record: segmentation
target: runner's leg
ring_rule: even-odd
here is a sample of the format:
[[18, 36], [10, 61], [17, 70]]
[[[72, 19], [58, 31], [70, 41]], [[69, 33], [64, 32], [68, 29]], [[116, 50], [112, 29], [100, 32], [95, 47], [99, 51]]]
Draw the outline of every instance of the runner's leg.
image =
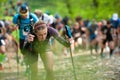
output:
[[40, 56], [42, 60], [47, 73], [46, 80], [54, 80], [53, 67], [54, 60], [53, 59], [53, 53], [51, 52], [48, 52], [40, 54]]

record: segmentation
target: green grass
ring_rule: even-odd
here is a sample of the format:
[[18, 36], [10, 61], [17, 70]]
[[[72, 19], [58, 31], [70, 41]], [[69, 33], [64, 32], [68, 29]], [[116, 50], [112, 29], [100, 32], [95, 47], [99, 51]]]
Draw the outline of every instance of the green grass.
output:
[[[97, 58], [93, 58], [96, 56], [86, 55], [80, 55], [82, 56], [78, 56], [74, 57], [75, 70], [77, 75], [78, 80], [107, 80], [107, 77], [104, 76], [104, 73], [107, 69], [108, 68], [103, 65], [99, 66], [98, 64], [102, 62], [101, 61], [99, 57]], [[74, 80], [73, 68], [72, 67], [71, 58], [64, 58], [66, 59], [56, 60], [55, 61], [54, 71], [56, 80]], [[41, 73], [40, 71], [39, 74], [44, 74], [44, 72]], [[41, 75], [42, 78], [44, 76], [45, 78], [45, 75]]]
[[[108, 76], [105, 76], [105, 72], [109, 70], [108, 66], [104, 65], [104, 59], [102, 60], [101, 61], [100, 57], [96, 57], [95, 55], [90, 55], [86, 54], [88, 55], [82, 55], [76, 56], [74, 57], [75, 71], [77, 76], [77, 80], [110, 80]], [[66, 58], [59, 58], [59, 57], [58, 55], [55, 59], [54, 67], [55, 79], [56, 80], [75, 80], [74, 78], [73, 69], [71, 61], [71, 58], [70, 57]], [[15, 72], [11, 72], [13, 71], [9, 72], [9, 70], [7, 73], [3, 72], [0, 72], [0, 74], [1, 80], [5, 80], [4, 79], [11, 76], [12, 77], [16, 78]], [[40, 80], [45, 80], [45, 76], [46, 74], [45, 70], [41, 61], [40, 60], [39, 65], [43, 67], [39, 68], [39, 76]], [[25, 73], [25, 68], [22, 66], [20, 70], [20, 72], [19, 76], [20, 76], [18, 80], [23, 80], [23, 79], [23, 78], [27, 78], [27, 77]], [[13, 79], [11, 80], [15, 80], [17, 79]], [[25, 80], [26, 80], [28, 79], [24, 79]], [[7, 75], [9, 76], [6, 76]]]

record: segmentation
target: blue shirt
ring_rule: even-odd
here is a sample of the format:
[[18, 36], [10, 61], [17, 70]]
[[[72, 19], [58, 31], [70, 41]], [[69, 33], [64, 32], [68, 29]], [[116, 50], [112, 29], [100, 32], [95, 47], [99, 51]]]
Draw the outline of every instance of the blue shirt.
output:
[[117, 28], [120, 23], [120, 17], [119, 19], [115, 21], [116, 20], [110, 19], [110, 21], [111, 23], [114, 28], [117, 29]]
[[[30, 21], [30, 14], [33, 20], [33, 23], [35, 23], [39, 21], [39, 20], [35, 14], [32, 13], [29, 14], [26, 19], [24, 19], [20, 17], [20, 19], [19, 19], [20, 14], [16, 14], [16, 15], [14, 15], [14, 17], [13, 17], [13, 22], [14, 24], [19, 24], [19, 36], [20, 36], [20, 39], [25, 39], [26, 38], [26, 35], [24, 34], [24, 28], [27, 27], [29, 30], [31, 26], [30, 25], [31, 24], [31, 21]], [[27, 24], [28, 26], [26, 26]], [[19, 19], [19, 20], [18, 19]], [[20, 23], [20, 24], [19, 24]]]

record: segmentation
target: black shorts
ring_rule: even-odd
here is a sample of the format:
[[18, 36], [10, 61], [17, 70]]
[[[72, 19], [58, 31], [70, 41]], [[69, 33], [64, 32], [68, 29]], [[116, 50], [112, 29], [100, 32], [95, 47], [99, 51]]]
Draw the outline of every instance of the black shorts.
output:
[[74, 39], [76, 43], [79, 37], [75, 37]]
[[105, 39], [104, 38], [103, 43], [105, 46], [106, 42], [110, 42], [114, 40], [110, 38], [109, 39]]
[[107, 43], [105, 42], [109, 42], [113, 41], [112, 35], [106, 35], [106, 39], [103, 40], [103, 44]]
[[29, 51], [30, 44], [28, 43], [25, 44], [25, 40], [24, 39], [20, 39], [19, 41], [20, 45], [20, 48], [21, 50], [26, 49], [27, 50], [28, 49]]
[[[26, 44], [24, 39], [20, 39], [19, 44], [20, 42], [20, 50], [24, 52], [25, 51], [26, 53], [26, 51], [30, 53], [31, 54], [37, 54], [32, 48], [32, 43], [28, 43], [28, 41]], [[24, 54], [24, 53], [23, 52], [23, 54]]]

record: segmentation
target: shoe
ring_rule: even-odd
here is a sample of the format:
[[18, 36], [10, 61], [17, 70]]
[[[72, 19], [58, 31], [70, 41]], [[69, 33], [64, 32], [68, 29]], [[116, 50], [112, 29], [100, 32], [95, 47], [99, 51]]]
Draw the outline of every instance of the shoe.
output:
[[104, 53], [100, 53], [101, 58], [105, 58], [106, 57], [102, 54]]

